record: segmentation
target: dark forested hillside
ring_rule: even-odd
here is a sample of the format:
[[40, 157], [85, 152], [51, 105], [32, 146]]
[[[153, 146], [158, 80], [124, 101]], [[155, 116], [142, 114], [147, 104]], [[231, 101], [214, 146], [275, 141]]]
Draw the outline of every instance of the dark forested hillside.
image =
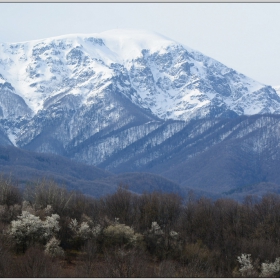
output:
[[[265, 185], [272, 183], [280, 186], [280, 175], [278, 171], [280, 167], [280, 149], [279, 145], [280, 137], [280, 116], [276, 115], [272, 115], [260, 116], [257, 115], [249, 117], [241, 117], [233, 119], [216, 120], [202, 133], [193, 137], [194, 131], [191, 124], [187, 126], [179, 133], [161, 144], [160, 148], [165, 151], [165, 154], [157, 159], [149, 162], [146, 166], [141, 168], [142, 171], [148, 170], [164, 176], [180, 184], [182, 188], [186, 187], [190, 187], [196, 190], [201, 190], [221, 194], [226, 193], [230, 195], [232, 190], [238, 193], [238, 189], [242, 189], [242, 196], [246, 195], [246, 187], [251, 186], [250, 194], [259, 195], [265, 191]], [[207, 122], [198, 121], [194, 127], [203, 126]], [[253, 192], [253, 186], [261, 184]], [[280, 189], [275, 187], [273, 191], [279, 192]], [[260, 193], [260, 186], [264, 188]], [[151, 149], [151, 153], [155, 152]]]
[[74, 190], [78, 190], [85, 194], [88, 194], [96, 197], [114, 192], [120, 184], [129, 186], [130, 190], [137, 193], [141, 193], [145, 191], [153, 191], [155, 190], [168, 192], [185, 193], [178, 184], [155, 174], [144, 173], [126, 173], [116, 175], [107, 171], [88, 165], [80, 163], [74, 161], [60, 156], [41, 153], [37, 153], [20, 149], [12, 146], [0, 146], [0, 173], [6, 177], [9, 177], [20, 184], [24, 186], [30, 182], [35, 182], [42, 178], [51, 179], [60, 184], [63, 184], [67, 189]]
[[[11, 176], [22, 183], [44, 177], [53, 179], [57, 182], [65, 185], [70, 189], [75, 189], [94, 196], [98, 196], [113, 192], [119, 184], [128, 185], [133, 192], [141, 193], [145, 191], [161, 190], [169, 192], [173, 191], [185, 195], [192, 189], [198, 195], [203, 195], [214, 198], [223, 197], [232, 197], [241, 200], [248, 194], [260, 196], [266, 193], [266, 189], [272, 192], [280, 193], [280, 175], [278, 171], [280, 167], [280, 115], [255, 115], [253, 116], [245, 116], [229, 119], [206, 119], [194, 120], [188, 123], [169, 121], [159, 127], [120, 151], [116, 151], [96, 167], [55, 155], [39, 153], [23, 150], [10, 146], [0, 146], [0, 171]], [[171, 126], [175, 130], [167, 137], [167, 127], [170, 133]], [[274, 187], [270, 187], [272, 183]]]

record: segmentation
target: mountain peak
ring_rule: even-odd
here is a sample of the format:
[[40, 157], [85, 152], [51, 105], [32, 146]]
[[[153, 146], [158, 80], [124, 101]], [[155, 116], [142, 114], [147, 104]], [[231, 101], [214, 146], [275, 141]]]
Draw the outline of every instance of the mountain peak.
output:
[[73, 34], [60, 36], [23, 43], [5, 44], [0, 44], [0, 69], [3, 79], [15, 89], [15, 93], [22, 97], [35, 114], [42, 109], [47, 109], [46, 105], [52, 100], [58, 101], [66, 95], [79, 97], [79, 102], [75, 104], [75, 110], [84, 104], [91, 104], [97, 98], [104, 96], [104, 92], [111, 86], [114, 90], [118, 89], [123, 96], [130, 99], [132, 103], [162, 119], [191, 120], [189, 119], [220, 115], [225, 112], [240, 115], [244, 114], [269, 113], [280, 112], [280, 98], [273, 89], [255, 81], [196, 51], [191, 50], [176, 42], [153, 31], [129, 29], [115, 29], [103, 32], [88, 34]]
[[107, 31], [98, 34], [100, 38], [104, 41], [106, 46], [116, 53], [124, 60], [129, 60], [134, 59], [142, 55], [142, 50], [146, 49], [152, 53], [168, 47], [177, 43], [170, 39], [158, 33], [146, 30], [126, 29], [116, 29]]

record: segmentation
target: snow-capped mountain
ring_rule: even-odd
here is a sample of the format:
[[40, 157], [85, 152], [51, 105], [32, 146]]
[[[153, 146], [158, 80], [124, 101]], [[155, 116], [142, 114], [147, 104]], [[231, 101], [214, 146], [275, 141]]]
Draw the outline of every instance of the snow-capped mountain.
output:
[[88, 34], [68, 35], [28, 42], [0, 44], [0, 110], [1, 124], [8, 138], [14, 145], [35, 151], [56, 153], [88, 163], [98, 165], [109, 161], [119, 153], [151, 135], [158, 135], [145, 148], [160, 144], [184, 128], [187, 121], [194, 119], [225, 117], [270, 113], [280, 114], [280, 97], [272, 87], [257, 82], [227, 67], [219, 62], [163, 36], [153, 32], [134, 30], [113, 30], [97, 34]]
[[34, 114], [47, 107], [48, 102], [52, 97], [57, 96], [56, 100], [61, 98], [65, 93], [81, 97], [80, 104], [90, 105], [91, 97], [100, 97], [105, 89], [110, 85], [116, 86], [123, 94], [140, 107], [148, 109], [155, 115], [163, 119], [174, 119], [187, 120], [193, 118], [206, 116], [211, 111], [212, 107], [217, 107], [223, 111], [231, 110], [240, 115], [244, 114], [269, 113], [279, 112], [279, 100], [275, 95], [275, 91], [270, 87], [257, 82], [200, 53], [155, 33], [136, 30], [113, 30], [97, 34], [87, 35], [70, 35], [22, 43], [6, 44], [2, 43], [0, 48], [1, 84], [5, 81], [11, 84], [17, 94], [22, 97]]

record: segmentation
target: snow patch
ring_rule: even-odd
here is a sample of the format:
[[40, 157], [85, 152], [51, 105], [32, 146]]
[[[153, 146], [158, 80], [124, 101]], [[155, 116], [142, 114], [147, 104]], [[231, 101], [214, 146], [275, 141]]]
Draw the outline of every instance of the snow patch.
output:
[[3, 84], [7, 81], [2, 77], [2, 76], [0, 73], [0, 83]]
[[274, 89], [279, 96], [280, 96], [280, 85], [278, 86], [273, 86]]

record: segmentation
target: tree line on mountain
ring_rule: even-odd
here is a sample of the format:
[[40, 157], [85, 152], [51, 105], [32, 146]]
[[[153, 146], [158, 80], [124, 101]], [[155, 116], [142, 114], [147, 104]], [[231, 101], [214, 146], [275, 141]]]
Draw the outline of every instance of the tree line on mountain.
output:
[[241, 203], [228, 199], [212, 200], [204, 197], [196, 199], [191, 192], [184, 202], [178, 194], [157, 192], [134, 194], [125, 186], [120, 186], [115, 193], [98, 198], [94, 198], [74, 191], [69, 191], [51, 181], [42, 180], [29, 185], [22, 191], [11, 181], [1, 178], [0, 186], [0, 277], [244, 277], [280, 277], [280, 196], [268, 194], [257, 200], [249, 196]]

